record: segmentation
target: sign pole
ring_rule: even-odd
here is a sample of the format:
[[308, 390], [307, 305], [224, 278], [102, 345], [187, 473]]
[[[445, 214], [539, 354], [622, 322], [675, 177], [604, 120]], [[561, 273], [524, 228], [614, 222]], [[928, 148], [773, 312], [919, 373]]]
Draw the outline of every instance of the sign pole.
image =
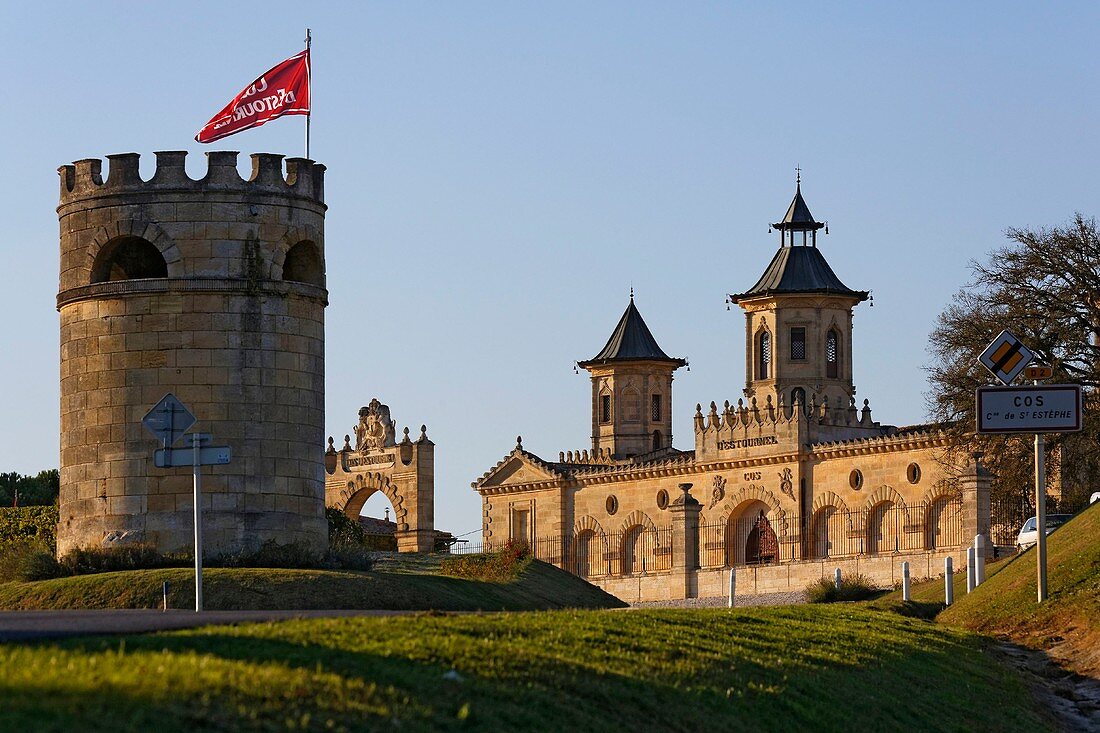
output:
[[202, 536], [201, 513], [201, 483], [200, 440], [198, 435], [192, 435], [194, 498], [194, 533], [195, 555], [195, 611], [200, 613], [203, 609], [202, 586]]
[[[1035, 458], [1037, 537], [1037, 600], [1041, 603], [1048, 598], [1045, 494], [1045, 442], [1043, 433], [1036, 433], [1034, 446]], [[1035, 384], [1040, 384], [1036, 379]]]

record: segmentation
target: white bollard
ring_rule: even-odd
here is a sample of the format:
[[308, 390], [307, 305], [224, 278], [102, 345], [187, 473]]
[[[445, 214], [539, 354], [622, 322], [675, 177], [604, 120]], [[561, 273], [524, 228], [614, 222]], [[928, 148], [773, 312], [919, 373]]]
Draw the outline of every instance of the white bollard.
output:
[[735, 568], [731, 568], [729, 577], [728, 600], [728, 607], [733, 608], [735, 604], [736, 571]]
[[842, 580], [841, 568], [836, 568], [834, 576], [835, 587], [838, 591], [841, 588]]
[[975, 551], [973, 547], [969, 547], [967, 550], [967, 594], [971, 593], [975, 587], [976, 563], [975, 559], [976, 555]]
[[911, 600], [910, 587], [910, 566], [908, 561], [904, 561], [902, 564], [903, 580], [903, 584], [902, 588], [903, 592], [903, 601], [909, 602]]
[[945, 605], [950, 606], [953, 602], [953, 561], [950, 556], [945, 558], [944, 565], [945, 591]]
[[985, 537], [979, 533], [974, 540], [976, 572], [976, 586], [985, 582]]

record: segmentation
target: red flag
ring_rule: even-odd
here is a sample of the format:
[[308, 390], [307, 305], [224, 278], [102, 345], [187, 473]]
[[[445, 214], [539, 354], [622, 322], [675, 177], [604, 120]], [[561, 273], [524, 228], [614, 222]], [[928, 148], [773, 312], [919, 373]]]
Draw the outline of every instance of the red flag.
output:
[[244, 130], [262, 125], [268, 121], [287, 114], [310, 114], [310, 69], [309, 50], [307, 49], [272, 68], [239, 93], [228, 105], [211, 119], [194, 138], [201, 143], [209, 143]]

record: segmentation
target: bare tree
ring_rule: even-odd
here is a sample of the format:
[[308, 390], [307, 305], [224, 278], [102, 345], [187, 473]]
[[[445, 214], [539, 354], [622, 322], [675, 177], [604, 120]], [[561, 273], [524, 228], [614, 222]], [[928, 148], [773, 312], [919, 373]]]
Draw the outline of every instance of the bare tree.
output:
[[996, 474], [993, 489], [994, 506], [1015, 506], [1028, 515], [1033, 509], [1033, 443], [1030, 436], [980, 436], [975, 434], [975, 388], [991, 382], [991, 377], [977, 362], [977, 356], [1003, 328], [1012, 331], [1036, 354], [1037, 362], [1053, 367], [1053, 382], [1081, 384], [1085, 389], [1084, 430], [1080, 433], [1048, 436], [1047, 444], [1050, 479], [1061, 478], [1064, 506], [1080, 504], [1091, 487], [1100, 487], [1100, 336], [1100, 239], [1095, 220], [1077, 215], [1069, 226], [1037, 231], [1012, 229], [1007, 232], [1008, 244], [991, 252], [986, 263], [972, 262], [973, 280], [962, 288], [941, 315], [930, 337], [931, 364], [927, 368], [931, 388], [926, 397], [930, 416], [956, 433], [958, 451], [983, 451]]

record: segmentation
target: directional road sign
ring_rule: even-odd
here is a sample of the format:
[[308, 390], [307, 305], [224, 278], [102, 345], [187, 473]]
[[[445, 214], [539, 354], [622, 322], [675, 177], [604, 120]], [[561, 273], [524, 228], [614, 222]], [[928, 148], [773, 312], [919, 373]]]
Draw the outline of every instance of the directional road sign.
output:
[[[186, 448], [162, 448], [155, 451], [154, 458], [155, 466], [159, 468], [180, 467], [190, 467], [194, 465], [194, 448]], [[199, 448], [199, 465], [224, 465], [231, 463], [231, 448], [227, 446], [208, 446]]]
[[1033, 359], [1033, 353], [1025, 346], [1010, 332], [1005, 330], [985, 349], [979, 358], [979, 362], [984, 366], [999, 380], [1008, 386]]
[[985, 434], [1012, 433], [1037, 433], [1075, 432], [1081, 430], [1082, 396], [1080, 387], [1076, 385], [1044, 385], [1040, 386], [1000, 387], [978, 387], [977, 392], [977, 432]]
[[145, 427], [167, 446], [171, 446], [179, 440], [182, 436], [196, 421], [195, 416], [172, 394], [168, 392], [144, 417], [142, 422]]

